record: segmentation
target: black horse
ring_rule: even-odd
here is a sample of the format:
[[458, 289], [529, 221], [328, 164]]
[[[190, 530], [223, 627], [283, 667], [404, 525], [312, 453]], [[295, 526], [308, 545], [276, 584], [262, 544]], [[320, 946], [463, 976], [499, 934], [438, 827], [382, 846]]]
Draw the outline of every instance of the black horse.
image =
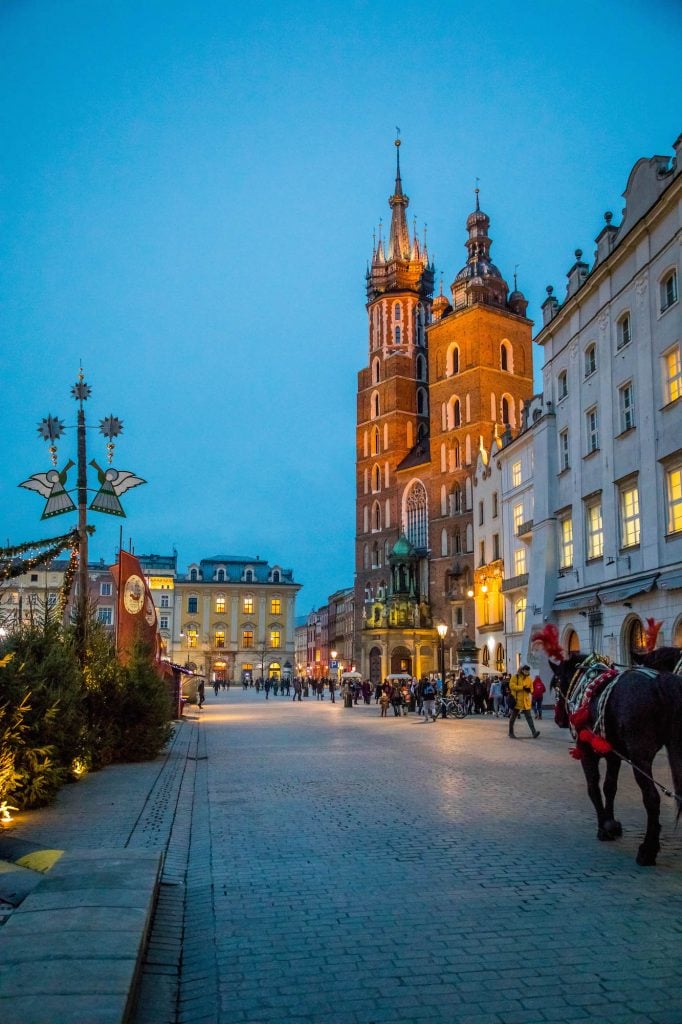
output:
[[[666, 746], [678, 807], [678, 819], [682, 808], [682, 677], [669, 671], [650, 671], [635, 668], [623, 670], [614, 684], [604, 708], [600, 709], [598, 694], [591, 698], [586, 705], [588, 734], [603, 712], [601, 733], [611, 750], [601, 753], [599, 745], [580, 738], [580, 731], [576, 743], [576, 756], [580, 759], [586, 779], [588, 794], [596, 810], [598, 823], [597, 838], [605, 842], [622, 836], [622, 826], [613, 813], [621, 756], [631, 763], [647, 814], [647, 829], [635, 859], [640, 866], [654, 866], [660, 847], [660, 796], [652, 777], [652, 767], [655, 756], [662, 747]], [[551, 685], [557, 689], [555, 720], [560, 727], [569, 728], [569, 710], [566, 699], [571, 682], [585, 659], [586, 655], [574, 654], [562, 662], [549, 661], [555, 675]], [[601, 787], [599, 763], [602, 756], [606, 762], [605, 779]]]

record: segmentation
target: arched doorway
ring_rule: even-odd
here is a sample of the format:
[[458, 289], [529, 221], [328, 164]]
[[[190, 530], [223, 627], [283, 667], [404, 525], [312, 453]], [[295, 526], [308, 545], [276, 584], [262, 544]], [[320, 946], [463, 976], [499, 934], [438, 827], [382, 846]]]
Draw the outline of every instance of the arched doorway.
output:
[[563, 645], [567, 655], [567, 657], [575, 653], [579, 653], [580, 649], [580, 641], [577, 633], [574, 629], [569, 628], [566, 633]]
[[382, 677], [382, 652], [380, 647], [373, 647], [369, 653], [369, 678], [372, 685], [383, 682]]
[[623, 631], [623, 641], [625, 660], [627, 664], [632, 664], [632, 652], [642, 652], [646, 650], [646, 640], [643, 626], [641, 621], [637, 616], [633, 616], [624, 622]]
[[407, 673], [412, 675], [412, 656], [408, 648], [403, 646], [398, 646], [391, 651], [390, 668], [390, 673]]
[[281, 668], [280, 663], [274, 662], [269, 665], [268, 674], [270, 679], [279, 681], [281, 677]]

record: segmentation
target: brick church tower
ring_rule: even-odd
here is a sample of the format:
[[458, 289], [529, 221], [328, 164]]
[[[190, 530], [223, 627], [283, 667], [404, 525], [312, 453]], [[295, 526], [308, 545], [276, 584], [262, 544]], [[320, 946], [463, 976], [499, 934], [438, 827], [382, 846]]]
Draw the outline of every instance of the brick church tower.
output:
[[[452, 282], [450, 301], [442, 293], [433, 299], [434, 268], [424, 244], [409, 234], [405, 213], [409, 202], [402, 189], [398, 141], [395, 191], [388, 201], [392, 212], [387, 250], [380, 236], [366, 277], [369, 330], [368, 365], [358, 375], [356, 462], [355, 664], [360, 673], [375, 682], [396, 671], [418, 676], [438, 671], [437, 624], [447, 624], [446, 670], [458, 664], [475, 637], [476, 553], [473, 549], [473, 516], [500, 516], [500, 509], [473, 509], [473, 476], [480, 448], [489, 449], [493, 436], [510, 436], [520, 428], [524, 405], [533, 394], [531, 323], [526, 316], [527, 301], [516, 288], [511, 292], [490, 257], [489, 217], [481, 211], [476, 189], [476, 208], [466, 220], [468, 260]], [[501, 615], [500, 581], [494, 590]]]
[[[473, 507], [472, 479], [480, 447], [489, 449], [493, 437], [514, 434], [520, 429], [523, 407], [533, 393], [531, 321], [526, 318], [527, 301], [517, 287], [508, 295], [508, 286], [490, 257], [489, 217], [480, 210], [477, 188], [475, 209], [466, 220], [468, 260], [452, 281], [450, 302], [441, 292], [432, 303], [433, 321], [428, 330], [431, 470], [429, 495], [431, 603], [434, 619], [449, 625], [447, 666], [456, 662], [456, 652], [462, 653], [462, 641], [474, 641], [476, 586], [488, 586], [474, 574], [482, 560], [473, 549], [473, 519], [482, 524], [484, 517], [501, 518], [501, 504], [490, 509]], [[496, 607], [490, 610], [491, 622], [503, 619], [500, 581], [491, 581], [490, 592], [495, 595]], [[501, 573], [499, 554], [495, 560]]]
[[406, 215], [409, 200], [401, 187], [399, 138], [396, 142], [396, 177], [394, 194], [389, 198], [391, 225], [386, 249], [380, 235], [366, 276], [369, 348], [367, 365], [358, 375], [356, 451], [356, 502], [355, 659], [358, 670], [376, 682], [392, 671], [418, 672], [414, 657], [416, 633], [431, 637], [428, 592], [427, 525], [424, 519], [421, 551], [403, 540], [399, 543], [404, 513], [397, 469], [416, 446], [428, 452], [429, 411], [426, 329], [429, 322], [434, 275], [425, 243], [409, 233]]

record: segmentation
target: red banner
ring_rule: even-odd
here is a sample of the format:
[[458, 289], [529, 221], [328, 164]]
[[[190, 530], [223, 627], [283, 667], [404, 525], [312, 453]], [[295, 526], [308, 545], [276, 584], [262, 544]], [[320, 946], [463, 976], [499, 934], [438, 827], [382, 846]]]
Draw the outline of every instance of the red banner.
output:
[[156, 611], [151, 593], [147, 585], [141, 565], [136, 557], [125, 551], [120, 551], [118, 563], [110, 568], [118, 591], [117, 604], [117, 650], [122, 661], [126, 661], [130, 658], [135, 642], [139, 641], [148, 646], [153, 660], [158, 660], [160, 644]]

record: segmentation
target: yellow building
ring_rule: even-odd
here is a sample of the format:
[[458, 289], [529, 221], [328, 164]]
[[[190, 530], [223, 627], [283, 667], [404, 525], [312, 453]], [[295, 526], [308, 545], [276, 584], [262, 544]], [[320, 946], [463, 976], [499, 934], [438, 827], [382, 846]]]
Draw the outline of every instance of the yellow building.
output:
[[175, 583], [175, 610], [171, 660], [204, 676], [208, 682], [240, 682], [245, 678], [291, 678], [295, 673], [295, 597], [301, 585], [294, 581], [292, 571], [259, 559], [236, 556], [217, 556], [190, 564], [186, 575], [177, 577]]

